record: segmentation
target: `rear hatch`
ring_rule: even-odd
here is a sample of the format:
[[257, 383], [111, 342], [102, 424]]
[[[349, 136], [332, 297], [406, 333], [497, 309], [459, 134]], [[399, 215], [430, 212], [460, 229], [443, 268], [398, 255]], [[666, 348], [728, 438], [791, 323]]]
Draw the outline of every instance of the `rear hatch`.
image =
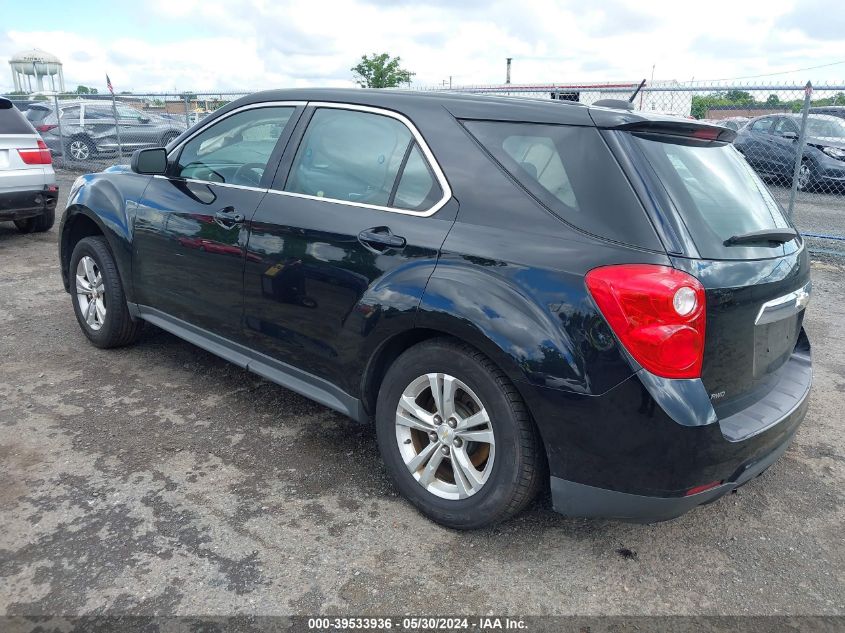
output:
[[664, 218], [664, 226], [658, 226], [675, 267], [696, 276], [705, 287], [707, 307], [702, 380], [720, 420], [732, 418], [738, 426], [725, 432], [732, 439], [741, 439], [785, 416], [809, 388], [810, 374], [809, 361], [790, 363], [808, 344], [802, 334], [802, 321], [810, 290], [809, 258], [799, 235], [765, 185], [730, 143], [734, 133], [723, 129], [678, 122], [629, 123], [605, 134], [630, 160], [658, 218]]
[[53, 181], [50, 154], [39, 135], [23, 115], [8, 100], [0, 98], [0, 191], [5, 192], [29, 191], [42, 188], [47, 183]]

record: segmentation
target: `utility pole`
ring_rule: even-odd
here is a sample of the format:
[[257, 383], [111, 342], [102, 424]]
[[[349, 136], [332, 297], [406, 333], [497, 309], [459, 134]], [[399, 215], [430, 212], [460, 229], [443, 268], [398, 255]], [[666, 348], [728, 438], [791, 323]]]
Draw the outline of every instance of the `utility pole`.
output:
[[506, 79], [505, 83], [510, 85], [511, 81], [511, 70], [512, 58], [508, 57], [507, 59], [506, 57]]

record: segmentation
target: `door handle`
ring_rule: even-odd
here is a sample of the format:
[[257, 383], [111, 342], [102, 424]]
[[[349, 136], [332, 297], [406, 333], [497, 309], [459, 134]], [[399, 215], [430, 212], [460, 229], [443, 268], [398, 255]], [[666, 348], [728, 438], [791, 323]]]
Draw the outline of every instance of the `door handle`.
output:
[[241, 224], [245, 219], [243, 215], [239, 213], [237, 213], [233, 207], [230, 206], [218, 211], [213, 215], [216, 222], [225, 228], [232, 228], [236, 225]]
[[374, 227], [361, 231], [358, 235], [359, 241], [366, 246], [378, 251], [390, 249], [400, 249], [405, 247], [407, 241], [404, 237], [393, 234], [388, 227]]

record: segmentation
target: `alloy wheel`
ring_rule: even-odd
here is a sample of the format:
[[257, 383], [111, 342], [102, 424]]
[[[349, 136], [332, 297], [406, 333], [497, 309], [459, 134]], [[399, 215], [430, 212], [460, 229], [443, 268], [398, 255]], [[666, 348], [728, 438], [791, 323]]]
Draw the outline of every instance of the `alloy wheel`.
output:
[[84, 140], [76, 139], [69, 142], [68, 150], [72, 158], [76, 160], [86, 160], [90, 158], [91, 152], [89, 145]]
[[77, 299], [81, 313], [87, 324], [93, 330], [100, 330], [105, 323], [106, 313], [106, 295], [102, 273], [94, 259], [86, 255], [79, 260], [76, 270], [76, 289]]
[[811, 174], [810, 167], [806, 163], [802, 163], [799, 169], [798, 180], [798, 188], [802, 190], [807, 189], [810, 183], [811, 178]]
[[454, 500], [467, 498], [479, 492], [491, 475], [495, 452], [495, 437], [489, 416], [479, 397], [459, 379], [445, 373], [430, 373], [418, 377], [407, 386], [400, 398], [395, 417], [396, 438], [402, 458], [411, 474], [424, 489], [441, 498]]

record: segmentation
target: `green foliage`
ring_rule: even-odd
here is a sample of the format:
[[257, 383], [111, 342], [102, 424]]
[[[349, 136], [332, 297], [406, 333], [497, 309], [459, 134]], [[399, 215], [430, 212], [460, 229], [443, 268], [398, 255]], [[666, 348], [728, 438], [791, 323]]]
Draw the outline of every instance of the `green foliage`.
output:
[[98, 94], [98, 89], [96, 88], [86, 86], [82, 85], [78, 85], [75, 91], [77, 95], [78, 94], [82, 95], [83, 94], [87, 95], [88, 94]]
[[[746, 91], [734, 89], [724, 92], [716, 92], [704, 95], [693, 95], [691, 113], [696, 119], [706, 118], [709, 110], [719, 107], [724, 108], [733, 106], [738, 109], [763, 105], [776, 111], [798, 113], [802, 111], [804, 102], [803, 96], [783, 102], [779, 95], [773, 93], [768, 95], [765, 102], [755, 100], [752, 94]], [[811, 100], [811, 107], [834, 105], [845, 105], [845, 93], [839, 92], [832, 97], [828, 97]]]
[[351, 69], [354, 79], [359, 86], [369, 88], [388, 88], [410, 83], [414, 73], [400, 67], [401, 57], [391, 58], [387, 53], [375, 54], [369, 56], [363, 55], [360, 62]]
[[750, 104], [754, 103], [754, 97], [748, 92], [736, 89], [732, 89], [724, 93], [724, 97], [729, 103], [736, 104]]

